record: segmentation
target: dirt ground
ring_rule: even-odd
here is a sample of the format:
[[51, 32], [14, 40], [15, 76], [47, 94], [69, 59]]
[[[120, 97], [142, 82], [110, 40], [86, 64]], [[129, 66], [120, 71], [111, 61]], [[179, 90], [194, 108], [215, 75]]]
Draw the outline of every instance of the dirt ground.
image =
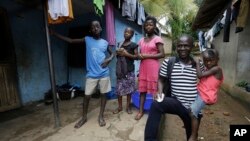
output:
[[[0, 131], [1, 141], [41, 141], [54, 134], [58, 132], [58, 130], [71, 123], [76, 122], [80, 118], [82, 111], [82, 97], [80, 97], [67, 101], [60, 101], [59, 103], [61, 126], [61, 128], [54, 128], [54, 114], [52, 105], [45, 105], [42, 103], [36, 103], [29, 106], [23, 107], [19, 109], [6, 112], [0, 113]], [[229, 124], [250, 124], [250, 112], [236, 101], [222, 91], [219, 96], [219, 99], [217, 104], [211, 106], [207, 106], [204, 112], [204, 116], [202, 119], [200, 128], [199, 133], [199, 139], [203, 141], [229, 141]], [[165, 128], [163, 136], [163, 141], [180, 141], [185, 140], [183, 124], [179, 118], [171, 115], [167, 115], [167, 119], [165, 123], [166, 128]], [[99, 106], [99, 99], [92, 98], [90, 102], [90, 111], [95, 108]], [[114, 104], [118, 104], [117, 103], [113, 101]]]
[[[207, 106], [203, 112], [203, 118], [202, 118], [200, 127], [199, 132], [199, 140], [202, 141], [229, 141], [229, 135], [230, 137], [229, 131], [230, 125], [235, 124], [246, 124], [250, 125], [250, 109], [247, 109], [240, 104], [236, 101], [230, 96], [221, 91], [219, 95], [218, 101], [215, 105]], [[185, 139], [183, 135], [185, 134], [182, 122], [178, 117], [171, 115], [167, 115], [165, 125], [166, 127], [163, 141], [184, 141]], [[169, 121], [176, 121], [174, 122], [167, 122]], [[176, 129], [172, 127], [177, 127]]]
[[[41, 141], [47, 137], [52, 135], [62, 128], [70, 123], [75, 122], [81, 117], [82, 113], [82, 109], [83, 97], [77, 97], [77, 98], [65, 101], [59, 101], [58, 104], [60, 114], [61, 128], [55, 128], [53, 105], [46, 105], [42, 102], [33, 104], [29, 106], [23, 107], [19, 109], [14, 110], [2, 113], [0, 113], [0, 136], [1, 136], [0, 140], [7, 141]], [[99, 106], [99, 99], [92, 98], [89, 107], [89, 111], [90, 111]]]

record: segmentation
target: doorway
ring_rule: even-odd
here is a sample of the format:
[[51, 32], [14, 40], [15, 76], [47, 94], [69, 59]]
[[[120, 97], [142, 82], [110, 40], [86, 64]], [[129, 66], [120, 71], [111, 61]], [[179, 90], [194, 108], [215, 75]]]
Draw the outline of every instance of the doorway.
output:
[[18, 83], [17, 77], [16, 60], [13, 41], [7, 12], [4, 8], [0, 7], [0, 58], [0, 112], [1, 112], [13, 109], [20, 107], [20, 101], [17, 88], [17, 81]]

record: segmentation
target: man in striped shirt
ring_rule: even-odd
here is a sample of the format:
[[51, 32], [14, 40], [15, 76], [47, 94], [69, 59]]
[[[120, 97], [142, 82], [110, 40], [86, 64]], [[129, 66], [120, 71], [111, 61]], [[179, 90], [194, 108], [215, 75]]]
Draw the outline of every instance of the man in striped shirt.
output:
[[[197, 90], [196, 85], [197, 87], [196, 63], [190, 55], [191, 51], [193, 47], [193, 37], [186, 35], [182, 35], [177, 42], [176, 50], [178, 55], [175, 60], [172, 71], [171, 76], [170, 84], [171, 90], [171, 97], [165, 97], [163, 101], [161, 102], [154, 101], [151, 106], [145, 129], [145, 136], [144, 134], [145, 141], [157, 141], [158, 130], [161, 118], [162, 115], [167, 113], [172, 114], [178, 115], [182, 120], [184, 124], [186, 131], [187, 141], [191, 134], [191, 119], [189, 114], [189, 110], [188, 110], [190, 106], [194, 101], [197, 95]], [[167, 71], [168, 63], [169, 59], [168, 58], [163, 61], [160, 70], [159, 75], [160, 75], [158, 83], [158, 93], [161, 94], [163, 89], [163, 83], [167, 76]]]

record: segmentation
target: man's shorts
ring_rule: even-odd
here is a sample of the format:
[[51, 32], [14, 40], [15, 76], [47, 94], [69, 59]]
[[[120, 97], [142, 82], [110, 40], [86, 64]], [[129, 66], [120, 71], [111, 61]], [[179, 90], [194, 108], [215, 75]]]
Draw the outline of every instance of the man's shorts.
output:
[[107, 93], [111, 91], [111, 86], [110, 77], [105, 77], [103, 78], [98, 78], [100, 79], [92, 78], [88, 78], [86, 79], [85, 90], [85, 95], [91, 95], [96, 92], [97, 86], [99, 86], [100, 92], [102, 94], [103, 94]]

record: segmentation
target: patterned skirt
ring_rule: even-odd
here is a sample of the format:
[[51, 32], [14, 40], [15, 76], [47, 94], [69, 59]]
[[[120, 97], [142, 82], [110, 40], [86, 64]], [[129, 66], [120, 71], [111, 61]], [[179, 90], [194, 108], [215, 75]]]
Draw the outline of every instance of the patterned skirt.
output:
[[135, 74], [133, 72], [129, 72], [127, 75], [127, 77], [122, 79], [117, 79], [116, 92], [116, 93], [118, 96], [122, 96], [125, 95], [130, 94], [136, 91], [136, 89]]

